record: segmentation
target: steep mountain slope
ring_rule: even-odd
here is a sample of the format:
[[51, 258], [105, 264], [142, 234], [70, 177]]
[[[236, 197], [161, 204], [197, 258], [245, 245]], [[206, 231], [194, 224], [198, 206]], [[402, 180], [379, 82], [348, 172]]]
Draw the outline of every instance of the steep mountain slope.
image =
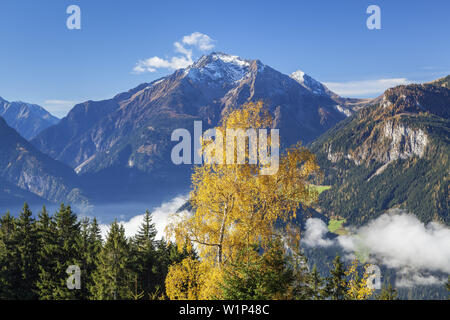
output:
[[441, 86], [450, 89], [450, 75], [436, 80], [432, 82], [430, 83], [437, 86]]
[[56, 124], [59, 120], [44, 109], [38, 105], [21, 102], [8, 102], [0, 97], [0, 116], [4, 118], [8, 125], [15, 129], [18, 133], [28, 140], [33, 138], [45, 129]]
[[339, 96], [330, 90], [324, 85], [307, 74], [300, 70], [298, 70], [290, 75], [291, 78], [295, 80], [307, 89], [313, 93], [317, 95], [326, 95], [332, 97], [339, 97]]
[[72, 169], [64, 164], [54, 160], [38, 151], [28, 142], [23, 138], [0, 117], [0, 187], [5, 196], [5, 200], [12, 200], [13, 194], [10, 199], [6, 195], [17, 193], [18, 189], [23, 190], [23, 194], [27, 193], [31, 193], [54, 202], [61, 201], [69, 201], [78, 202], [84, 200], [76, 186], [77, 177]]
[[311, 144], [311, 148], [317, 155], [319, 163], [325, 174], [325, 184], [333, 185], [331, 189], [322, 193], [320, 197], [320, 208], [328, 214], [344, 217], [351, 223], [361, 224], [377, 216], [389, 208], [396, 207], [404, 208], [413, 213], [425, 222], [436, 220], [450, 224], [449, 202], [450, 108], [450, 90], [437, 82], [432, 84], [401, 86], [387, 90], [375, 103], [342, 122]]
[[238, 57], [219, 53], [213, 53], [200, 59], [190, 67], [176, 71], [171, 75], [148, 84], [143, 84], [134, 89], [108, 100], [96, 102], [91, 101], [78, 105], [57, 125], [45, 130], [31, 142], [43, 152], [75, 168], [77, 172], [85, 178], [85, 186], [89, 187], [95, 184], [94, 192], [100, 190], [110, 196], [113, 189], [128, 190], [133, 187], [144, 193], [154, 189], [156, 181], [178, 184], [188, 178], [190, 171], [190, 166], [177, 167], [171, 164], [170, 155], [174, 143], [170, 141], [171, 132], [177, 128], [185, 128], [193, 132], [193, 120], [202, 120], [204, 130], [217, 124], [228, 109], [237, 107], [248, 101], [263, 100], [267, 108], [273, 113], [275, 120], [274, 126], [281, 131], [282, 145], [287, 146], [295, 143], [299, 140], [309, 142], [347, 116], [339, 109], [336, 102], [328, 94], [318, 95], [295, 80], [263, 64], [257, 60], [245, 60]]
[[35, 204], [41, 206], [46, 203], [46, 200], [32, 193], [19, 188], [16, 186], [1, 178], [0, 179], [0, 213], [4, 213], [4, 211], [8, 210], [11, 206], [15, 207], [22, 204], [26, 202], [29, 204]]
[[337, 94], [330, 90], [323, 84], [313, 78], [302, 71], [298, 70], [290, 75], [291, 78], [295, 80], [304, 87], [312, 93], [318, 96], [326, 96], [332, 99], [336, 103], [335, 108], [340, 112], [348, 116], [359, 110], [371, 102], [372, 99], [368, 99], [346, 98], [341, 97]]

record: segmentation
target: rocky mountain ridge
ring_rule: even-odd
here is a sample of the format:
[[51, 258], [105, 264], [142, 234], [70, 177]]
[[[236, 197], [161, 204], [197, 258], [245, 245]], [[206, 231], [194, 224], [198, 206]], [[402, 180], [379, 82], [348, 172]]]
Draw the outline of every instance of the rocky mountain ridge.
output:
[[22, 102], [8, 102], [0, 97], [0, 117], [3, 117], [9, 125], [21, 134], [25, 139], [30, 140], [36, 136], [45, 129], [58, 123], [59, 119], [53, 116], [39, 105]]

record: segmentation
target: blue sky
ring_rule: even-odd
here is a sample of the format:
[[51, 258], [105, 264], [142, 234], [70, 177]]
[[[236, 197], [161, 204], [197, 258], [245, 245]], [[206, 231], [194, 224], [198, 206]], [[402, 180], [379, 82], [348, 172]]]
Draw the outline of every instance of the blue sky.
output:
[[[181, 43], [184, 48], [192, 50], [192, 60], [211, 50], [238, 55], [244, 58], [257, 59], [286, 74], [300, 69], [345, 95], [363, 97], [376, 96], [383, 87], [398, 83], [429, 81], [450, 73], [450, 43], [448, 34], [450, 30], [450, 1], [437, 1], [351, 1], [277, 1], [229, 0], [225, 1], [85, 0], [0, 0], [0, 96], [10, 101], [19, 100], [40, 104], [58, 116], [63, 116], [76, 102], [109, 98], [120, 92], [130, 89], [143, 82], [148, 82], [172, 72], [166, 68], [140, 73], [132, 72], [138, 62], [155, 56], [168, 60], [175, 56], [184, 56], [173, 47], [175, 42]], [[81, 7], [82, 30], [68, 30], [66, 26], [66, 8], [73, 3]], [[183, 37], [197, 31], [213, 39], [214, 49], [202, 51], [199, 46], [183, 43]], [[366, 9], [373, 3], [381, 8], [381, 30], [369, 30], [366, 26]]]

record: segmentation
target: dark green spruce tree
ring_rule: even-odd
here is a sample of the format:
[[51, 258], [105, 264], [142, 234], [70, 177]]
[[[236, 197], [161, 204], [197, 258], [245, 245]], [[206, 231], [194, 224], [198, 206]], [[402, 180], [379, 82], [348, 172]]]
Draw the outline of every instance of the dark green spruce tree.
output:
[[18, 273], [18, 277], [15, 277], [17, 281], [15, 289], [16, 295], [16, 299], [21, 300], [37, 299], [36, 290], [36, 284], [38, 277], [38, 234], [35, 221], [32, 215], [32, 213], [27, 203], [25, 203], [17, 221], [17, 229], [14, 235], [16, 238], [15, 242], [18, 255], [17, 263], [15, 267]]
[[94, 218], [91, 222], [88, 218], [84, 218], [81, 222], [81, 227], [80, 236], [78, 239], [78, 249], [81, 254], [81, 262], [80, 266], [81, 272], [81, 288], [79, 294], [80, 299], [86, 300], [90, 298], [92, 287], [95, 285], [94, 280], [94, 274], [97, 268], [97, 262], [102, 246], [102, 241], [100, 229], [96, 219]]
[[135, 280], [134, 297], [148, 299], [154, 295], [157, 290], [157, 281], [156, 276], [157, 268], [156, 243], [155, 238], [157, 233], [155, 225], [152, 221], [152, 217], [148, 209], [144, 215], [144, 219], [139, 229], [132, 242], [133, 254], [133, 268], [135, 272]]
[[130, 267], [130, 245], [125, 236], [125, 231], [123, 226], [116, 221], [114, 221], [111, 226], [105, 243], [99, 255], [97, 263], [97, 268], [94, 274], [94, 284], [91, 289], [92, 298], [98, 300], [127, 300], [133, 298], [133, 283], [135, 279], [133, 272]]
[[67, 280], [70, 276], [67, 272], [68, 267], [74, 265], [81, 267], [82, 255], [79, 248], [80, 224], [77, 220], [77, 216], [73, 212], [70, 206], [66, 206], [62, 203], [60, 208], [53, 217], [54, 221], [54, 225], [50, 224], [48, 231], [51, 235], [52, 241], [46, 244], [42, 254], [47, 254], [49, 264], [41, 267], [38, 283], [39, 293], [41, 299], [54, 299], [58, 300], [75, 299], [80, 299], [81, 295], [80, 290], [70, 290], [67, 286]]
[[398, 293], [396, 289], [391, 286], [390, 282], [388, 286], [384, 285], [382, 289], [381, 290], [380, 294], [376, 296], [376, 299], [379, 300], [398, 300]]
[[296, 248], [290, 258], [291, 269], [293, 270], [294, 274], [294, 278], [293, 282], [291, 286], [291, 298], [298, 300], [308, 300], [312, 299], [312, 290], [310, 282], [310, 274], [308, 266], [308, 260], [305, 256], [301, 251], [300, 248]]
[[345, 272], [345, 267], [341, 260], [340, 256], [336, 256], [336, 257], [333, 261], [333, 268], [330, 272], [330, 276], [327, 279], [327, 283], [325, 287], [325, 295], [333, 300], [345, 300], [347, 297], [347, 282]]
[[38, 298], [44, 300], [49, 300], [53, 298], [53, 293], [56, 288], [56, 281], [54, 281], [52, 272], [56, 269], [56, 253], [58, 249], [56, 226], [55, 222], [49, 214], [45, 206], [44, 206], [38, 217], [37, 224], [37, 229], [39, 240], [38, 260], [39, 272], [37, 283]]
[[283, 299], [288, 297], [288, 291], [295, 279], [295, 275], [291, 268], [288, 268], [288, 260], [284, 253], [281, 242], [275, 241], [267, 251], [261, 254], [258, 244], [242, 250], [234, 263], [230, 266], [224, 269], [223, 283], [221, 285], [222, 292], [224, 300], [260, 300]]
[[317, 269], [317, 265], [314, 265], [312, 270], [310, 274], [309, 275], [309, 279], [308, 283], [310, 290], [310, 299], [315, 300], [322, 300], [324, 295], [324, 280], [320, 275]]
[[8, 300], [16, 298], [16, 294], [15, 289], [18, 282], [18, 274], [15, 268], [18, 262], [18, 255], [16, 242], [17, 238], [15, 235], [17, 227], [16, 219], [8, 212], [0, 219], [0, 300]]

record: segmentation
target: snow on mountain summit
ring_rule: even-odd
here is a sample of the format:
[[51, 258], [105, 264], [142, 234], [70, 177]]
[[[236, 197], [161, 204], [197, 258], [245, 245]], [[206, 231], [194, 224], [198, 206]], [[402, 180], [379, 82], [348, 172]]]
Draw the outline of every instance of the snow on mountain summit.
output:
[[295, 79], [296, 80], [300, 83], [304, 83], [304, 79], [305, 73], [303, 71], [299, 70], [291, 74], [291, 78]]
[[336, 110], [348, 117], [353, 114], [353, 109], [348, 107], [346, 104], [341, 102], [340, 97], [333, 92], [329, 90], [326, 86], [311, 77], [301, 70], [298, 70], [289, 76], [312, 93], [319, 96], [327, 96], [333, 99], [338, 103], [334, 107]]
[[185, 69], [185, 73], [190, 79], [198, 81], [207, 79], [212, 80], [222, 80], [231, 83], [242, 80], [248, 73], [252, 61], [243, 59], [237, 56], [214, 52], [206, 56], [202, 56], [199, 60], [189, 67]]
[[214, 60], [220, 60], [226, 63], [229, 63], [243, 67], [248, 67], [250, 64], [248, 60], [245, 60], [237, 56], [233, 55], [226, 54], [222, 53], [214, 53], [211, 55]]
[[237, 56], [223, 53], [219, 52], [214, 52], [206, 56], [202, 56], [193, 66], [197, 66], [201, 67], [206, 65], [212, 63], [219, 61], [229, 65], [233, 65], [238, 66], [243, 68], [245, 67], [249, 67], [250, 65], [250, 60], [243, 59]]
[[327, 90], [326, 90], [325, 86], [302, 71], [298, 70], [290, 75], [290, 77], [315, 94], [320, 95], [325, 95]]

